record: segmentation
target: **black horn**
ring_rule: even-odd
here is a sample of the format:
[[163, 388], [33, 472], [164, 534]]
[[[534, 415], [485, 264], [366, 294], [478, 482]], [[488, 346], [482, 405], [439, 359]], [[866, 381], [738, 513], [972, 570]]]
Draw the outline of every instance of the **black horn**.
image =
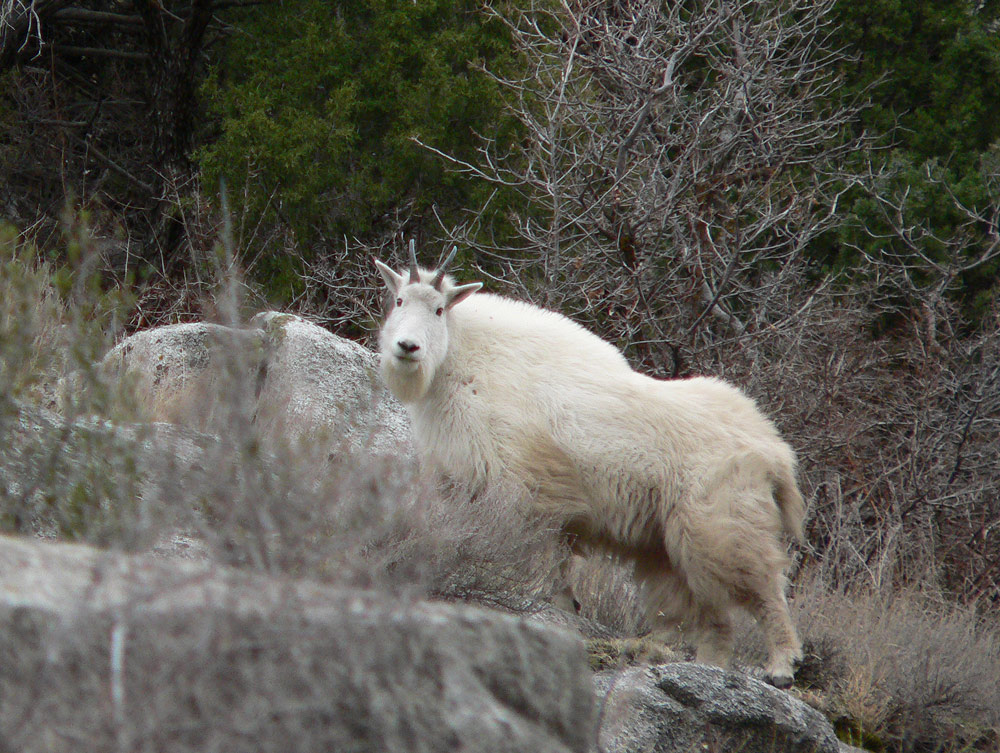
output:
[[436, 274], [432, 282], [433, 287], [438, 290], [439, 290], [445, 274], [449, 265], [451, 264], [457, 252], [457, 246], [453, 246], [452, 250], [439, 266]]
[[411, 238], [409, 242], [409, 283], [414, 283], [419, 282], [419, 278], [418, 265], [415, 250], [415, 240]]

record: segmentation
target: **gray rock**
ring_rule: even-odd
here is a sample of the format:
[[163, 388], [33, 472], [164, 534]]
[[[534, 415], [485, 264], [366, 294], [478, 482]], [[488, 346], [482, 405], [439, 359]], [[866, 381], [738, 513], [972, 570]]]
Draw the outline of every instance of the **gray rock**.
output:
[[198, 322], [164, 326], [138, 332], [126, 338], [107, 353], [102, 362], [103, 370], [110, 375], [127, 380], [133, 388], [141, 411], [150, 420], [187, 425], [201, 430], [218, 425], [231, 417], [223, 409], [247, 408], [246, 391], [252, 397], [263, 364], [264, 348], [263, 333], [255, 329], [242, 330], [211, 323]]
[[[410, 447], [408, 421], [401, 406], [379, 387], [375, 355], [295, 316], [264, 314], [247, 330], [211, 324], [181, 324], [145, 331], [129, 337], [107, 354], [97, 370], [112, 382], [129, 382], [138, 400], [138, 422], [111, 421], [80, 415], [85, 409], [63, 399], [64, 415], [9, 401], [0, 406], [0, 430], [8, 440], [0, 448], [0, 495], [13, 530], [137, 549], [153, 547], [160, 553], [191, 557], [212, 556], [232, 564], [301, 567], [330, 558], [317, 531], [343, 531], [340, 521], [386, 521], [408, 500], [415, 464]], [[81, 374], [74, 389], [101, 391], [101, 380]]]
[[595, 686], [601, 699], [599, 745], [602, 753], [628, 752], [683, 753], [694, 750], [732, 750], [746, 753], [839, 753], [839, 744], [832, 727], [822, 714], [784, 692], [744, 674], [698, 664], [676, 663], [601, 673], [595, 676]]
[[310, 463], [348, 452], [413, 458], [409, 424], [404, 410], [382, 385], [376, 356], [359, 345], [339, 337], [299, 317], [266, 311], [253, 317], [245, 330], [208, 323], [170, 325], [136, 333], [115, 346], [101, 362], [105, 372], [132, 385], [141, 411], [149, 420], [170, 422], [222, 436], [254, 433], [265, 450], [279, 456], [290, 452], [301, 458], [304, 451]]
[[322, 751], [588, 751], [594, 739], [593, 695], [580, 640], [566, 632], [486, 610], [267, 577], [201, 563], [126, 556], [83, 547], [0, 537], [0, 726], [3, 749], [23, 751]]
[[335, 449], [340, 442], [380, 455], [412, 456], [409, 421], [404, 409], [387, 390], [381, 379], [377, 356], [356, 343], [337, 336], [297, 316], [264, 311], [252, 318], [250, 325], [263, 331], [265, 340], [264, 375], [258, 395], [257, 419], [265, 434], [285, 437], [294, 443], [311, 442], [318, 438]]
[[232, 450], [225, 448], [217, 438], [169, 423], [119, 424], [92, 418], [68, 419], [43, 408], [11, 402], [0, 413], [0, 431], [6, 440], [0, 447], [0, 495], [11, 526], [46, 536], [83, 536], [95, 541], [110, 540], [133, 546], [142, 545], [143, 535], [172, 514], [170, 503], [195, 490], [209, 490], [225, 464], [239, 468]]
[[840, 744], [840, 753], [871, 753], [865, 750], [841, 741]]

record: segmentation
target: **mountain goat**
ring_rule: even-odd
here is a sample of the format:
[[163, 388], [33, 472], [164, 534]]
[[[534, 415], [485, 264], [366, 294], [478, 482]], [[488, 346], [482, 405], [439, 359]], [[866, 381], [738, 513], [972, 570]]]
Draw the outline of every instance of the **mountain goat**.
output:
[[634, 562], [651, 622], [656, 626], [683, 623], [693, 632], [699, 661], [728, 666], [733, 649], [732, 608], [739, 605], [758, 619], [768, 643], [767, 677], [777, 687], [789, 687], [802, 652], [785, 597], [788, 560], [781, 533], [801, 541], [804, 503], [795, 480], [796, 456], [751, 400], [733, 387], [712, 377], [662, 381], [634, 372], [618, 349], [560, 314], [479, 290], [482, 283], [457, 284], [445, 273], [455, 250], [435, 272], [418, 268], [411, 241], [408, 277], [375, 260], [394, 301], [380, 332], [381, 367], [390, 390], [407, 406], [422, 463], [437, 473], [479, 490], [495, 484], [521, 483], [537, 511], [556, 518], [572, 543], [603, 548]]

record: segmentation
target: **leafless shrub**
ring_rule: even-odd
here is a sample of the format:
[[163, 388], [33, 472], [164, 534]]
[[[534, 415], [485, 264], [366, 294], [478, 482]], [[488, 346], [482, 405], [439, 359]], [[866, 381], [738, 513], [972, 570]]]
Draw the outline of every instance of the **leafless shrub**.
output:
[[829, 283], [822, 296], [800, 292], [772, 299], [775, 326], [755, 328], [755, 338], [734, 341], [726, 353], [712, 354], [712, 369], [747, 387], [778, 419], [782, 430], [799, 451], [812, 510], [807, 561], [819, 560], [831, 584], [867, 581], [876, 588], [895, 583], [938, 582], [966, 601], [988, 608], [998, 598], [992, 577], [1000, 563], [996, 533], [998, 478], [992, 470], [998, 462], [1000, 391], [1000, 339], [993, 314], [976, 333], [938, 339], [935, 353], [927, 350], [918, 320], [903, 321], [895, 328], [878, 335], [879, 320], [888, 308], [873, 292]]
[[210, 476], [197, 476], [198, 487], [182, 490], [181, 499], [187, 500], [187, 527], [195, 532], [212, 558], [223, 563], [275, 573], [287, 573], [345, 585], [412, 592], [438, 598], [470, 600], [524, 612], [550, 597], [562, 553], [554, 529], [520, 515], [518, 501], [498, 493], [473, 499], [457, 490], [445, 491], [422, 486], [411, 461], [380, 457], [346, 446], [332, 457], [317, 457], [304, 442], [270, 457], [254, 445], [215, 449]]
[[397, 228], [374, 241], [364, 242], [347, 238], [324, 249], [321, 259], [306, 262], [300, 277], [303, 292], [290, 304], [293, 310], [308, 312], [311, 318], [334, 330], [356, 338], [373, 349], [377, 340], [377, 333], [382, 315], [381, 304], [384, 297], [384, 289], [377, 274], [373, 276], [371, 258], [391, 258], [402, 252], [401, 234]]
[[4, 235], [0, 241], [0, 336], [3, 346], [0, 356], [0, 383], [5, 384], [4, 395], [8, 400], [28, 394], [40, 398], [51, 389], [58, 377], [58, 365], [50, 356], [52, 349], [48, 347], [59, 340], [61, 305], [44, 271], [32, 269], [34, 260], [19, 248], [16, 235], [11, 228], [0, 228]]
[[831, 590], [821, 574], [800, 584], [794, 605], [808, 650], [824, 652], [816, 679], [827, 694], [828, 713], [856, 742], [878, 743], [893, 751], [962, 751], [996, 743], [1000, 725], [1000, 641], [994, 626], [982, 620], [974, 611], [950, 604], [935, 594], [873, 588], [861, 581], [853, 588]]
[[542, 601], [549, 601], [558, 579], [559, 565], [565, 553], [556, 529], [544, 521], [525, 517], [523, 501], [499, 491], [471, 498], [461, 492], [427, 497], [396, 530], [396, 534], [381, 542], [379, 556], [389, 565], [388, 572], [399, 563], [411, 562], [427, 581], [430, 593], [439, 597], [470, 600], [520, 611], [529, 610]]
[[645, 621], [645, 608], [637, 586], [632, 577], [631, 568], [612, 558], [605, 556], [592, 556], [585, 559], [576, 558], [568, 576], [572, 583], [574, 593], [583, 596], [579, 611], [580, 615], [608, 628], [616, 635], [627, 637], [643, 635], [648, 631]]
[[119, 420], [130, 416], [128, 402], [119, 400], [96, 377], [94, 363], [123, 319], [124, 303], [120, 295], [101, 293], [93, 284], [94, 259], [86, 226], [72, 224], [66, 232], [78, 252], [79, 263], [74, 271], [63, 269], [59, 274], [38, 259], [34, 248], [13, 230], [0, 227], [0, 435], [0, 493], [4, 529], [85, 538], [106, 543], [118, 538], [131, 528], [127, 521], [133, 520], [136, 483], [134, 456], [127, 450], [137, 442], [90, 418], [96, 413]]
[[485, 142], [477, 164], [448, 159], [456, 167], [523, 196], [529, 209], [513, 219], [519, 236], [516, 246], [479, 247], [484, 261], [498, 258], [529, 276], [533, 264], [547, 282], [536, 294], [546, 303], [585, 320], [608, 339], [626, 344], [643, 366], [671, 375], [685, 370], [683, 350], [709, 342], [719, 333], [746, 331], [746, 315], [771, 292], [760, 281], [759, 271], [797, 259], [806, 243], [831, 224], [838, 194], [847, 184], [838, 163], [853, 146], [839, 136], [853, 109], [819, 107], [839, 85], [834, 72], [840, 58], [827, 43], [830, 2], [708, 2], [691, 11], [688, 6], [645, 1], [626, 3], [567, 0], [559, 3], [530, 3], [493, 10], [508, 27], [529, 71], [521, 79], [494, 74], [508, 96], [508, 108], [525, 129], [524, 152], [501, 153], [496, 144]]
[[[952, 238], [933, 238], [887, 174], [848, 175], [843, 157], [862, 143], [842, 138], [855, 110], [850, 103], [822, 108], [817, 102], [837, 102], [836, 62], [843, 59], [828, 43], [831, 3], [709, 2], [690, 14], [683, 4], [565, 2], [531, 3], [492, 11], [506, 24], [531, 73], [519, 79], [495, 73], [526, 135], [517, 152], [507, 153], [486, 141], [475, 164], [442, 155], [455, 169], [480, 176], [524, 198], [526, 210], [511, 218], [520, 236], [514, 244], [471, 243], [483, 270], [504, 270], [492, 286], [561, 309], [624, 348], [637, 367], [666, 377], [701, 371], [730, 378], [759, 399], [799, 450], [813, 508], [811, 558], [822, 556], [833, 583], [860, 575], [903, 582], [940, 578], [964, 600], [995, 603], [1000, 540], [996, 533], [997, 463], [1000, 365], [995, 309], [970, 328], [947, 296], [965, 274], [993, 261], [998, 253], [995, 196], [974, 207], [951, 196], [958, 221]], [[866, 248], [851, 280], [819, 272], [802, 252], [813, 239], [836, 223], [841, 192], [865, 186], [882, 212], [886, 235], [901, 241], [908, 255], [877, 254]], [[454, 235], [480, 238], [488, 224], [475, 217]]]

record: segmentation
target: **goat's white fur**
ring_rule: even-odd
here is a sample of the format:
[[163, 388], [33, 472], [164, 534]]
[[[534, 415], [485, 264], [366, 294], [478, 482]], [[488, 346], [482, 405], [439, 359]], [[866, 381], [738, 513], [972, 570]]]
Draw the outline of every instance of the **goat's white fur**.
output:
[[782, 532], [801, 540], [804, 504], [795, 480], [796, 457], [769, 420], [738, 389], [711, 377], [662, 382], [633, 371], [619, 350], [560, 314], [492, 294], [475, 294], [481, 284], [457, 285], [447, 275], [436, 289], [426, 269], [412, 282], [376, 260], [394, 301], [380, 334], [381, 364], [389, 388], [407, 406], [422, 462], [435, 472], [476, 489], [498, 484], [522, 484], [541, 513], [556, 517], [573, 540], [606, 547], [635, 562], [653, 624], [686, 623], [695, 635], [698, 660], [728, 666], [732, 651], [731, 607], [745, 607], [757, 618], [768, 640], [769, 658], [765, 670], [774, 685], [788, 686], [802, 652], [785, 600], [787, 559]]

